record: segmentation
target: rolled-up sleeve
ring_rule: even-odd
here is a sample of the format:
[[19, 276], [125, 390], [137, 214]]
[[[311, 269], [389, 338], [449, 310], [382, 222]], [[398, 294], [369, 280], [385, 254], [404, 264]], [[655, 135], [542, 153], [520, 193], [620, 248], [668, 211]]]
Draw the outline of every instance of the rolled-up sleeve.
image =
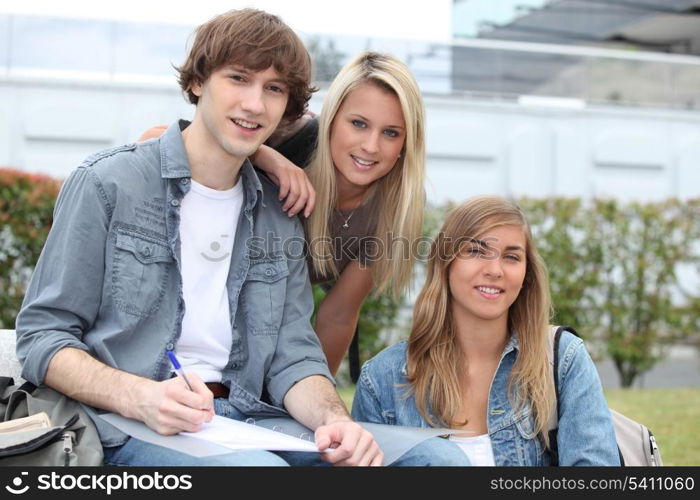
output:
[[[266, 385], [273, 404], [282, 408], [284, 397], [287, 392], [296, 382], [313, 375], [321, 375], [334, 382], [327, 365], [320, 343], [310, 322], [313, 311], [313, 298], [305, 258], [291, 258], [288, 261], [289, 274], [287, 278], [286, 294], [282, 322], [278, 337], [277, 344], [270, 368], [266, 374]], [[294, 237], [301, 240], [304, 234], [299, 221], [295, 218], [295, 232]]]
[[101, 302], [104, 277], [105, 246], [111, 212], [110, 205], [101, 183], [92, 169], [80, 167], [70, 175], [63, 185], [58, 197], [54, 213], [54, 222], [35, 269], [16, 322], [17, 342], [17, 356], [23, 365], [22, 377], [39, 386], [43, 381], [50, 361], [58, 350], [67, 347], [89, 350], [82, 340], [84, 332], [90, 328], [96, 318]]

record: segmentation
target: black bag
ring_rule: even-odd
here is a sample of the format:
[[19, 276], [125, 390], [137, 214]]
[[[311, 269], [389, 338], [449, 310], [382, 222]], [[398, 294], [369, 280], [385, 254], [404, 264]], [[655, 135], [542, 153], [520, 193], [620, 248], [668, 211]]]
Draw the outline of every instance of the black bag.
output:
[[[645, 426], [625, 416], [614, 410], [610, 409], [617, 442], [621, 466], [663, 466], [658, 446], [652, 432]], [[552, 359], [554, 383], [556, 395], [556, 407], [557, 423], [560, 410], [558, 375], [558, 362], [559, 342], [563, 332], [567, 331], [579, 337], [578, 333], [573, 328], [566, 326], [553, 327]], [[549, 429], [550, 450], [552, 457], [552, 466], [558, 466], [557, 428]]]
[[48, 415], [52, 423], [51, 427], [3, 433], [0, 434], [0, 466], [103, 466], [103, 454], [101, 442], [95, 426], [78, 402], [47, 387], [36, 387], [28, 382], [21, 385], [14, 385], [13, 378], [0, 376], [0, 421], [3, 422], [44, 412]]

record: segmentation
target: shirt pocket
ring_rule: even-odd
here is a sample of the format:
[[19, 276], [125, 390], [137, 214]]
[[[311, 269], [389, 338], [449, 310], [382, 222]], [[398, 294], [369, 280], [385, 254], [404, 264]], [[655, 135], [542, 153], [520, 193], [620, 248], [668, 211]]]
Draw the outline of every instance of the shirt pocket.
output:
[[287, 263], [283, 256], [278, 256], [259, 261], [252, 261], [241, 293], [247, 326], [253, 335], [277, 335], [280, 329], [283, 316], [286, 294], [286, 278], [289, 274]]
[[173, 261], [172, 256], [166, 242], [147, 237], [132, 232], [117, 231], [112, 272], [112, 292], [116, 307], [120, 311], [130, 315], [141, 317], [149, 316], [157, 311], [161, 303], [168, 284], [168, 265]]

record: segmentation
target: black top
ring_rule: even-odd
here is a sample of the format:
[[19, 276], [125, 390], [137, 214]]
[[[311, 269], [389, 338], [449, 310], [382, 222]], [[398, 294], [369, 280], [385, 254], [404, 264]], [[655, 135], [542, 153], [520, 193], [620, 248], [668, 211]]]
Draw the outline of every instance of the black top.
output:
[[305, 168], [308, 164], [316, 147], [319, 127], [318, 118], [312, 118], [296, 133], [278, 145], [274, 148], [293, 163], [301, 168]]
[[[334, 210], [330, 223], [331, 235], [333, 242], [333, 259], [339, 272], [341, 273], [350, 261], [356, 260], [366, 265], [371, 265], [371, 260], [367, 256], [376, 255], [376, 241], [373, 237], [376, 227], [375, 205], [370, 201], [351, 211], [342, 211]], [[319, 126], [317, 118], [312, 118], [306, 122], [302, 128], [293, 135], [273, 148], [296, 165], [303, 168], [308, 166], [317, 144]], [[321, 283], [332, 281], [333, 275], [323, 276], [316, 274], [309, 255], [309, 268], [311, 283]], [[347, 219], [347, 227], [343, 226]]]

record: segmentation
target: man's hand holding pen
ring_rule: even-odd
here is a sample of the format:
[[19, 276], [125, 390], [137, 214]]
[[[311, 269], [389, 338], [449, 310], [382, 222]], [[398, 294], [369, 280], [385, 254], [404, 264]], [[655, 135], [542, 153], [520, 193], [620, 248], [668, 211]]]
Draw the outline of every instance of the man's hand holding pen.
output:
[[160, 382], [143, 379], [137, 390], [141, 394], [135, 399], [137, 406], [133, 409], [137, 419], [143, 421], [146, 425], [160, 434], [169, 435], [178, 433], [182, 431], [193, 432], [200, 430], [202, 424], [211, 421], [214, 415], [213, 402], [213, 394], [195, 373], [189, 373], [188, 378], [193, 390], [189, 389], [183, 377], [176, 377]]
[[196, 373], [185, 374], [173, 353], [167, 352], [178, 376], [159, 382], [140, 378], [138, 385], [132, 389], [138, 394], [131, 400], [137, 402], [129, 413], [152, 429], [161, 434], [167, 435], [176, 434], [182, 431], [195, 432], [199, 430], [203, 423], [211, 421], [214, 415], [213, 402], [213, 394]]

